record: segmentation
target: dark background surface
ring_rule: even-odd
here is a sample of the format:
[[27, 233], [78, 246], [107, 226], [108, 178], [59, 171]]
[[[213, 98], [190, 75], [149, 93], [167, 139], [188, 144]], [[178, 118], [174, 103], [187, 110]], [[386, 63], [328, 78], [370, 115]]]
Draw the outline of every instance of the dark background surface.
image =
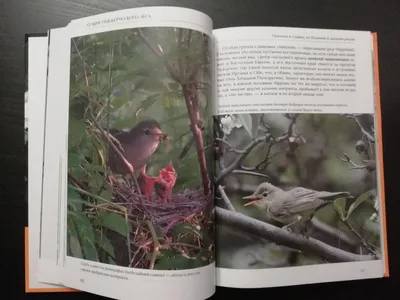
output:
[[26, 172], [26, 161], [24, 157], [24, 94], [25, 86], [24, 53], [24, 41], [26, 33], [41, 33], [51, 28], [65, 26], [72, 19], [113, 10], [142, 6], [167, 5], [181, 6], [197, 9], [206, 13], [213, 19], [215, 28], [234, 26], [282, 26], [320, 28], [368, 30], [378, 32], [380, 74], [383, 123], [384, 159], [390, 268], [391, 278], [380, 279], [253, 290], [238, 290], [219, 288], [213, 299], [234, 296], [238, 298], [283, 299], [301, 298], [314, 299], [350, 299], [399, 298], [398, 286], [400, 282], [400, 257], [399, 253], [400, 219], [397, 215], [400, 208], [397, 181], [399, 172], [398, 119], [400, 110], [399, 95], [400, 38], [399, 34], [400, 22], [400, 1], [396, 0], [375, 1], [361, 0], [342, 1], [272, 0], [257, 1], [241, 0], [168, 0], [135, 1], [109, 0], [0, 0], [0, 165], [0, 248], [2, 253], [0, 257], [2, 277], [0, 284], [3, 299], [101, 299], [101, 297], [85, 293], [45, 294], [24, 294], [24, 259], [23, 234], [27, 219], [24, 176]]

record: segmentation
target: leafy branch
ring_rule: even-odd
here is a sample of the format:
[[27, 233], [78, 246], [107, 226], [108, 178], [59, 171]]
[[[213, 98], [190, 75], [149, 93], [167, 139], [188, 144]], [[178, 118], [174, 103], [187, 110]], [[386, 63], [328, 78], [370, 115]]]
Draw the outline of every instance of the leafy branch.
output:
[[361, 244], [371, 253], [376, 257], [380, 257], [380, 253], [374, 250], [370, 244], [365, 240], [359, 232], [353, 228], [349, 221], [352, 214], [362, 203], [371, 198], [375, 192], [375, 189], [368, 191], [361, 195], [352, 203], [346, 212], [345, 205], [346, 207], [345, 199], [341, 198], [334, 201], [334, 207], [339, 216], [340, 221], [347, 227], [352, 234], [354, 234]]
[[[188, 67], [184, 68], [184, 64], [183, 57], [179, 56], [178, 61], [178, 68], [176, 68], [168, 59], [165, 55], [163, 50], [160, 44], [154, 45], [150, 42], [141, 29], [136, 29], [136, 33], [152, 53], [164, 61], [165, 68], [169, 73], [172, 79], [176, 82], [181, 85], [190, 122], [190, 127], [195, 139], [195, 143], [203, 185], [203, 191], [205, 195], [210, 195], [210, 182], [208, 174], [202, 132], [202, 123], [200, 117], [200, 99], [198, 93], [198, 78], [200, 69], [203, 65], [200, 63], [190, 71]], [[177, 48], [181, 50], [183, 46], [183, 29], [179, 29]], [[199, 47], [203, 52], [205, 48], [205, 40], [203, 35]], [[190, 45], [192, 35], [191, 30], [189, 30], [187, 43]]]

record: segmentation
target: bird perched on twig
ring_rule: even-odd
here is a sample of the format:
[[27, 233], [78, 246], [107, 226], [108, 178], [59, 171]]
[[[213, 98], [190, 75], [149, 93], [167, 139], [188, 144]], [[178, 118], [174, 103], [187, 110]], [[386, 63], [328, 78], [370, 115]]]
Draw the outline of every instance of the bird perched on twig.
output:
[[252, 200], [244, 205], [246, 206], [255, 205], [267, 212], [267, 217], [284, 224], [282, 228], [290, 230], [294, 224], [303, 225], [301, 232], [306, 234], [309, 223], [313, 217], [315, 212], [321, 208], [331, 203], [336, 199], [341, 198], [350, 199], [354, 197], [348, 192], [337, 192], [317, 191], [301, 187], [297, 187], [287, 191], [266, 182], [260, 184], [252, 195], [243, 197], [244, 200]]
[[[140, 189], [145, 195], [148, 200], [150, 198], [154, 184], [159, 178], [146, 175], [146, 167], [148, 160], [158, 147], [161, 142], [170, 139], [170, 136], [162, 132], [160, 124], [156, 121], [152, 119], [148, 119], [138, 123], [138, 124], [127, 132], [116, 129], [110, 129], [109, 132], [112, 135], [114, 143], [126, 159], [131, 165], [134, 171], [138, 176], [138, 181]], [[108, 157], [108, 163], [112, 171], [115, 173], [123, 175], [129, 174], [129, 171], [123, 161], [110, 146]]]

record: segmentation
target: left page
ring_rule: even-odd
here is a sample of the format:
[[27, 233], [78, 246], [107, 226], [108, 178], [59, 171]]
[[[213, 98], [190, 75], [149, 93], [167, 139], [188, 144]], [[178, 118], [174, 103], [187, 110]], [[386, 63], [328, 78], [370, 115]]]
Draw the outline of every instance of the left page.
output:
[[25, 142], [28, 146], [28, 227], [25, 228], [25, 270], [26, 274], [25, 281], [25, 290], [28, 293], [45, 292], [58, 292], [71, 291], [73, 290], [60, 286], [39, 282], [37, 275], [38, 270], [40, 229], [40, 212], [42, 188], [43, 152], [44, 132], [45, 100], [48, 39], [45, 35], [43, 36], [29, 36], [27, 42], [27, 78], [28, 88], [25, 93]]
[[112, 12], [75, 21], [65, 28], [50, 32], [49, 79], [47, 90], [47, 103], [45, 164], [49, 169], [45, 176], [47, 195], [43, 201], [42, 250], [47, 244], [40, 266], [41, 280], [55, 282], [73, 288], [117, 299], [131, 299], [132, 294], [151, 299], [206, 299], [215, 292], [213, 201], [210, 181], [212, 166], [211, 100], [213, 83], [212, 20], [203, 13], [188, 9], [165, 7], [153, 7]]

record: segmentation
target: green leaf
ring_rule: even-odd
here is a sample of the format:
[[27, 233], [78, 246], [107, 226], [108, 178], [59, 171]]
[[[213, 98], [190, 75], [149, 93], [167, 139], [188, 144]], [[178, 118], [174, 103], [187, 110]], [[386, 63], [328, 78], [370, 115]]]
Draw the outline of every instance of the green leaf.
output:
[[78, 239], [76, 238], [78, 237], [70, 236], [69, 239], [69, 246], [71, 250], [71, 256], [72, 256], [76, 258], [83, 258], [81, 245], [80, 244]]
[[92, 225], [86, 214], [82, 212], [76, 212], [74, 216], [72, 219], [77, 229], [78, 236], [83, 239], [84, 238], [94, 241], [94, 234]]
[[131, 231], [131, 227], [124, 217], [116, 213], [110, 212], [104, 212], [106, 213], [99, 214], [99, 221], [101, 226], [116, 232], [125, 237], [128, 237], [129, 232]]
[[155, 265], [154, 269], [161, 270], [182, 270], [189, 269], [198, 268], [202, 266], [202, 263], [200, 259], [189, 259], [182, 256], [177, 256], [173, 258], [169, 258], [159, 259]]
[[76, 191], [73, 186], [69, 185], [68, 186], [67, 195], [67, 199], [68, 205], [70, 205], [71, 206], [73, 211], [81, 211], [82, 209], [82, 205], [87, 204], [87, 201], [83, 200], [80, 196]]
[[83, 164], [87, 162], [86, 161], [83, 155], [80, 154], [75, 152], [69, 152], [68, 155], [68, 167], [71, 168], [78, 167]]
[[[94, 261], [98, 261], [98, 256], [96, 248], [94, 244], [95, 237], [92, 225], [86, 214], [77, 211], [74, 215], [70, 215], [71, 219], [75, 226], [77, 235], [77, 239], [81, 242], [81, 246], [84, 257], [86, 259]], [[69, 227], [73, 228], [73, 225], [69, 223]]]
[[67, 225], [68, 223], [67, 229], [68, 239], [69, 245], [68, 243], [68, 248], [70, 251], [69, 255], [71, 255], [74, 257], [79, 258], [83, 258], [83, 256], [81, 246], [79, 242], [78, 235], [75, 225], [73, 221], [73, 216], [69, 216], [67, 219]]
[[251, 137], [252, 135], [252, 118], [250, 114], [240, 114], [236, 116], [240, 119], [240, 120], [242, 124], [246, 130], [249, 134]]
[[113, 257], [108, 257], [109, 263], [111, 265], [116, 265], [116, 263], [115, 259], [111, 258]]
[[178, 90], [180, 87], [181, 86], [177, 83], [173, 82], [169, 83], [168, 84], [169, 89], [174, 90]]
[[85, 258], [85, 259], [93, 261], [99, 261], [98, 257], [98, 253], [93, 240], [91, 240], [86, 238], [82, 240], [82, 246]]
[[69, 143], [69, 148], [77, 146], [79, 146], [84, 138], [86, 134], [86, 130], [85, 123], [81, 120], [70, 120], [69, 125], [69, 138], [68, 145]]
[[152, 76], [146, 79], [146, 80], [138, 87], [149, 91], [156, 92], [163, 92], [167, 91], [167, 87], [159, 78], [155, 77], [159, 75], [157, 74], [153, 74], [156, 76]]
[[184, 146], [181, 151], [178, 157], [179, 160], [182, 160], [187, 154], [191, 148], [194, 143], [194, 136], [192, 136], [189, 140]]
[[91, 86], [87, 86], [86, 84], [81, 84], [79, 88], [80, 90], [80, 91], [89, 93], [94, 94], [98, 93], [98, 92], [95, 87]]
[[104, 185], [105, 181], [105, 179], [100, 174], [96, 173], [94, 173], [90, 179], [89, 184], [89, 186], [93, 192], [96, 191], [96, 192]]
[[369, 199], [374, 191], [374, 189], [373, 189], [371, 190], [370, 190], [361, 195], [353, 202], [349, 208], [346, 219], [347, 218], [351, 217], [350, 216], [356, 208], [366, 200]]
[[337, 198], [333, 203], [333, 205], [335, 209], [339, 215], [341, 219], [345, 220], [346, 218], [346, 213], [345, 209], [346, 203], [346, 199], [344, 198]]
[[139, 106], [136, 114], [138, 114], [140, 111], [145, 110], [152, 106], [158, 99], [159, 101], [159, 94], [155, 94], [155, 95], [148, 96], [145, 100], [141, 101], [140, 106]]
[[202, 234], [198, 229], [191, 225], [190, 224], [178, 223], [174, 228], [172, 232], [172, 234], [175, 238], [177, 237], [181, 234], [189, 233], [193, 233], [198, 235], [202, 238]]
[[114, 259], [115, 259], [115, 254], [114, 249], [110, 241], [104, 234], [99, 231], [95, 231], [96, 243], [96, 244]]
[[[102, 191], [99, 196], [102, 198], [103, 198], [108, 201], [111, 202], [112, 196], [112, 194], [113, 192], [111, 188], [107, 188], [107, 189]], [[104, 203], [109, 203], [107, 202], [106, 202]]]

